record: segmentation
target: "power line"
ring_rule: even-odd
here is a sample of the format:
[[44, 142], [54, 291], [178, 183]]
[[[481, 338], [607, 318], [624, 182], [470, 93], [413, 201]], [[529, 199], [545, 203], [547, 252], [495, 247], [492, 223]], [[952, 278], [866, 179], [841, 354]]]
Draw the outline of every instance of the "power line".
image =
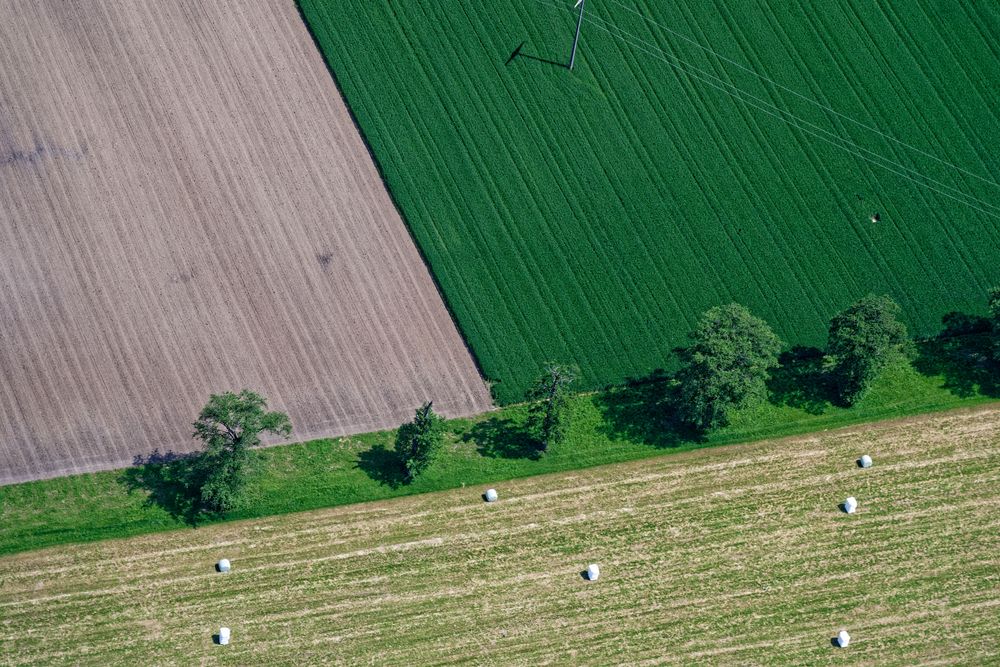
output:
[[617, 0], [610, 0], [615, 4], [646, 21], [675, 36], [713, 55], [717, 58], [759, 78], [764, 81], [807, 102], [827, 111], [851, 123], [877, 134], [883, 138], [904, 147], [917, 152], [938, 162], [995, 187], [1000, 188], [999, 184], [938, 157], [930, 153], [896, 138], [874, 127], [854, 118], [782, 84], [757, 71], [723, 55], [687, 36], [647, 16]]
[[573, 8], [579, 7], [579, 15], [576, 27], [575, 36], [573, 41], [570, 59], [568, 68], [571, 72], [574, 67], [578, 44], [585, 11], [585, 0], [577, 0], [576, 4]]
[[[724, 91], [746, 103], [745, 96], [792, 118], [798, 122], [813, 128], [817, 131], [841, 141], [859, 151], [866, 153], [937, 185], [972, 200], [985, 207], [995, 209], [1000, 213], [1000, 207], [980, 199], [975, 196], [935, 179], [892, 159], [879, 154], [864, 147], [847, 138], [843, 137], [777, 106], [738, 87], [711, 73], [697, 67], [620, 28], [613, 23], [600, 19], [602, 25], [597, 25], [592, 17], [587, 20], [617, 38], [627, 42], [632, 46], [638, 48], [636, 44], [614, 33], [605, 26], [610, 25], [615, 30], [622, 34], [637, 40], [643, 45], [673, 60], [690, 69], [718, 82], [722, 85], [735, 91], [739, 95]], [[696, 77], [681, 67], [675, 67], [689, 76], [704, 81], [704, 78]]]
[[[933, 187], [929, 182], [952, 191], [985, 207], [1000, 210], [1000, 206], [993, 205], [954, 187], [936, 180], [900, 163], [861, 146], [846, 138], [840, 136], [752, 94], [742, 90], [736, 86], [677, 57], [605, 20], [588, 17], [586, 20], [597, 28], [641, 51], [664, 62], [690, 77], [703, 82], [737, 99], [742, 102], [795, 127], [803, 132], [844, 150], [865, 161], [880, 167], [987, 215], [1000, 219], [1000, 214], [986, 210], [966, 200]], [[890, 167], [885, 162], [928, 181], [924, 182]], [[541, 0], [535, 0], [539, 3], [558, 10], [563, 8]], [[806, 128], [803, 124], [834, 138], [832, 140]], [[755, 100], [765, 106], [750, 102], [745, 97]], [[877, 160], [864, 156], [862, 152], [874, 156]], [[689, 71], [686, 67], [704, 76], [698, 76]], [[670, 62], [667, 58], [677, 61], [680, 65]], [[718, 81], [721, 85], [714, 83], [710, 79]], [[774, 109], [777, 113], [770, 111], [767, 107]], [[792, 120], [779, 114], [789, 116]]]
[[[760, 105], [746, 100], [718, 85], [702, 77], [697, 76], [672, 63], [661, 55], [647, 50], [643, 47], [613, 33], [602, 25], [596, 25], [597, 28], [606, 32], [651, 56], [658, 58], [669, 65], [683, 72], [692, 78], [697, 79], [765, 113], [789, 124], [801, 131], [834, 146], [845, 150], [858, 158], [887, 170], [910, 181], [992, 217], [1000, 219], [1000, 214], [981, 208], [970, 202], [933, 187], [927, 183], [890, 167], [882, 162], [902, 167], [933, 183], [937, 182], [915, 171], [881, 156], [866, 149], [860, 149], [873, 155], [881, 162], [874, 160], [847, 146], [838, 143], [806, 128], [794, 121], [802, 120], [791, 114], [793, 120], [786, 118]], [[991, 208], [1000, 208], [959, 191], [949, 186], [944, 186]], [[840, 141], [846, 140], [820, 128], [822, 131]], [[778, 108], [779, 113], [787, 113], [782, 110]]]

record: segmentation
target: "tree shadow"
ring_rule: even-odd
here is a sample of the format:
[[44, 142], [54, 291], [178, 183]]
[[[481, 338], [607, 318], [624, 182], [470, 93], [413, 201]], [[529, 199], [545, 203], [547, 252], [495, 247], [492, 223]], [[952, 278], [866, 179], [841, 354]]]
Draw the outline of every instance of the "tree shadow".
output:
[[122, 471], [118, 481], [123, 484], [129, 494], [138, 491], [144, 491], [148, 494], [144, 504], [148, 506], [157, 506], [163, 509], [173, 518], [191, 526], [196, 526], [201, 515], [197, 486], [193, 481], [200, 453], [180, 454], [170, 451], [162, 453], [155, 449], [149, 456], [136, 455], [133, 460], [133, 466]]
[[676, 447], [684, 443], [694, 443], [706, 441], [704, 433], [681, 422], [674, 417], [675, 412], [672, 408], [677, 398], [669, 375], [660, 368], [645, 377], [628, 379], [624, 385], [610, 388], [595, 395], [594, 401], [605, 417], [600, 428], [611, 440], [627, 440], [641, 442], [662, 448]]
[[917, 371], [925, 375], [944, 377], [944, 388], [961, 397], [970, 397], [977, 393], [992, 397], [1000, 397], [1000, 365], [994, 357], [994, 336], [991, 319], [984, 317], [951, 311], [942, 318], [943, 330], [935, 336], [916, 342], [916, 357], [913, 364]]
[[503, 418], [495, 416], [477, 423], [462, 436], [463, 442], [474, 442], [480, 455], [491, 458], [526, 458], [534, 460], [539, 459], [542, 453], [540, 444], [524, 423], [510, 418]]
[[356, 467], [361, 470], [373, 480], [392, 489], [398, 488], [407, 482], [406, 470], [403, 462], [395, 450], [386, 448], [383, 444], [377, 444], [368, 450], [361, 452], [356, 463]]
[[824, 371], [824, 352], [817, 348], [798, 345], [780, 355], [778, 367], [772, 370], [767, 384], [770, 401], [777, 405], [784, 405], [803, 410], [810, 414], [817, 415], [823, 414], [828, 407], [839, 404], [836, 389], [832, 386], [828, 373]]

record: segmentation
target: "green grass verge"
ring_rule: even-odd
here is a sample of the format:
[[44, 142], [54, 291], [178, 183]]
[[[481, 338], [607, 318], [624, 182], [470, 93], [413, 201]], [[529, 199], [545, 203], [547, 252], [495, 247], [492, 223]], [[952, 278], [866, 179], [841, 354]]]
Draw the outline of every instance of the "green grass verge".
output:
[[[472, 419], [449, 420], [448, 443], [437, 462], [412, 486], [396, 485], [381, 448], [392, 449], [393, 431], [263, 449], [260, 454], [263, 464], [245, 507], [229, 519], [258, 517], [379, 499], [643, 458], [666, 452], [815, 431], [856, 423], [978, 404], [992, 400], [978, 395], [961, 397], [942, 387], [942, 380], [921, 375], [905, 364], [888, 370], [873, 391], [853, 409], [840, 409], [822, 403], [805, 409], [769, 403], [738, 414], [731, 425], [701, 442], [669, 438], [645, 412], [642, 390], [620, 389], [576, 396], [571, 402], [572, 424], [568, 439], [538, 460], [518, 457], [517, 442], [510, 428], [523, 421], [525, 406], [513, 406]], [[185, 525], [158, 505], [148, 503], [146, 491], [127, 491], [120, 470], [0, 487], [0, 555], [67, 543], [122, 537], [181, 528]]]
[[[931, 334], [947, 310], [977, 310], [991, 285], [1000, 282], [1000, 191], [993, 183], [1000, 168], [1000, 111], [984, 86], [1000, 69], [1000, 3], [916, 0], [677, 1], [617, 0], [590, 3], [575, 71], [565, 69], [575, 18], [569, 0], [395, 2], [388, 0], [298, 0], [304, 15], [461, 327], [501, 403], [518, 402], [544, 361], [578, 364], [585, 388], [595, 389], [661, 367], [705, 308], [735, 300], [769, 322], [785, 341], [818, 346], [834, 313], [870, 291], [890, 294], [902, 307], [913, 334]], [[703, 46], [786, 87], [773, 85], [699, 47]], [[521, 55], [507, 62], [520, 43]]]

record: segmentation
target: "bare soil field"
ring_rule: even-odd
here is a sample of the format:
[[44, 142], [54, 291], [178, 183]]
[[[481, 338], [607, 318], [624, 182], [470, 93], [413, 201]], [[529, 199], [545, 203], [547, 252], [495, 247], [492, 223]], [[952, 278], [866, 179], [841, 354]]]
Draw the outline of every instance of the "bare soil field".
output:
[[85, 2], [0, 0], [0, 416], [0, 484], [126, 465], [156, 449], [182, 451], [192, 448], [190, 423], [211, 392], [250, 387], [291, 415], [297, 439], [366, 431], [397, 425], [428, 398], [447, 416], [467, 415], [489, 409], [489, 394], [354, 126], [338, 91], [291, 0], [183, 0], [165, 3], [125, 0]]
[[[499, 486], [500, 502], [485, 505], [471, 488], [335, 509], [29, 553], [0, 559], [0, 662], [13, 665], [93, 663], [120, 664], [601, 664], [985, 664], [1000, 660], [1000, 544], [1000, 410], [994, 408], [896, 422], [512, 481]], [[844, 627], [853, 635], [848, 649], [834, 648], [830, 640]], [[855, 515], [841, 513], [837, 505], [851, 494], [861, 503]], [[588, 583], [580, 573], [592, 561], [601, 565], [601, 579]], [[233, 628], [230, 646], [212, 645], [220, 626]], [[222, 556], [232, 560], [233, 572], [217, 575], [212, 566]], [[854, 460], [863, 452], [874, 456], [874, 468], [859, 470]]]

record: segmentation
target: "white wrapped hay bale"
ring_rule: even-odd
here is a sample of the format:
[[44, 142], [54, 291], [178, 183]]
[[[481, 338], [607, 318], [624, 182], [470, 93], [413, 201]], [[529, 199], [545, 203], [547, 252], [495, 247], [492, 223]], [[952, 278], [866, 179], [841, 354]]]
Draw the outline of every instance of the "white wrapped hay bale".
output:
[[591, 563], [593, 564], [588, 565], [586, 572], [586, 578], [591, 581], [597, 580], [600, 575], [600, 569], [598, 564]]
[[871, 457], [868, 454], [861, 456], [858, 462], [861, 468], [870, 468], [873, 462]]
[[851, 496], [846, 499], [844, 503], [844, 511], [849, 514], [854, 513], [858, 506], [858, 502], [855, 497]]
[[849, 633], [845, 630], [841, 630], [838, 634], [836, 640], [838, 647], [844, 648], [848, 646], [850, 642], [850, 637]]
[[230, 628], [226, 627], [221, 627], [219, 631], [218, 639], [219, 645], [227, 645], [230, 640]]
[[224, 559], [219, 560], [216, 566], [218, 572], [223, 573], [228, 573], [231, 569], [231, 565], [229, 560], [224, 558]]
[[486, 491], [483, 496], [486, 502], [494, 502], [498, 500], [498, 494], [496, 490], [491, 488]]

